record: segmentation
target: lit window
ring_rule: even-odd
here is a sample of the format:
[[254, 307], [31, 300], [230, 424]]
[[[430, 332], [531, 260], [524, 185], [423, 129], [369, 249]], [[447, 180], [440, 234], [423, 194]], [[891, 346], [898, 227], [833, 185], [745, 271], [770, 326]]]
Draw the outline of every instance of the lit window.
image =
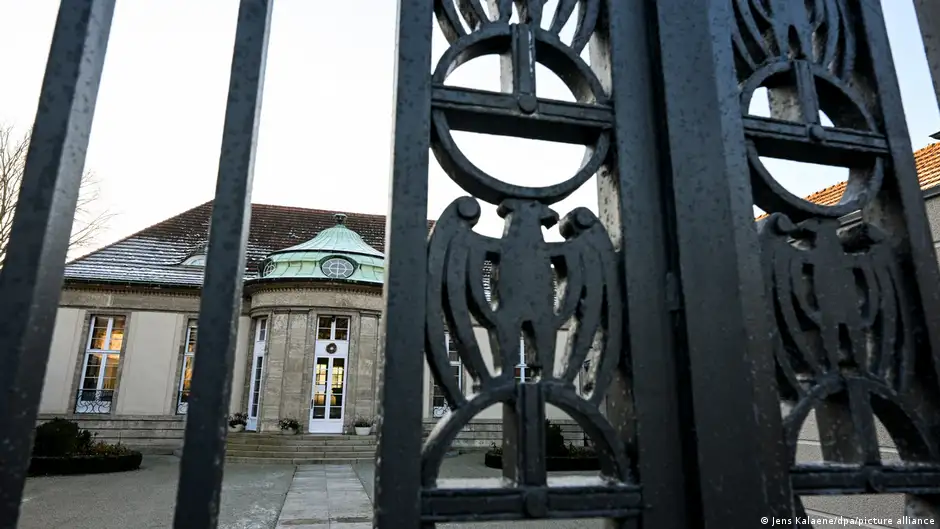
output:
[[188, 410], [188, 405], [193, 368], [194, 354], [196, 349], [197, 329], [197, 320], [190, 319], [187, 326], [182, 367], [180, 379], [177, 403], [177, 414], [185, 414]]
[[[448, 353], [451, 375], [456, 378], [458, 389], [462, 390], [462, 363], [459, 357], [457, 349], [456, 341], [451, 339], [449, 332], [445, 336], [445, 341]], [[441, 417], [446, 413], [448, 406], [443, 392], [438, 384], [434, 383], [432, 391], [432, 408], [433, 418]]]
[[335, 257], [326, 260], [321, 265], [321, 270], [326, 277], [333, 279], [345, 279], [352, 275], [354, 271], [354, 267], [352, 263], [345, 259]]
[[90, 323], [88, 340], [84, 357], [79, 391], [77, 396], [75, 413], [110, 413], [117, 379], [117, 373], [120, 356], [124, 340], [126, 318], [122, 316], [92, 316]]

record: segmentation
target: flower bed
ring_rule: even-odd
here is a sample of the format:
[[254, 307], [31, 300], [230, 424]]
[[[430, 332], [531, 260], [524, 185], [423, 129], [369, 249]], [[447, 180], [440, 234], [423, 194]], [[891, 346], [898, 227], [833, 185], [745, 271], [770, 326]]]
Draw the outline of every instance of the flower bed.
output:
[[[591, 447], [577, 447], [570, 444], [566, 446], [560, 427], [546, 420], [546, 457], [546, 471], [592, 471], [601, 469], [595, 450]], [[484, 464], [487, 468], [502, 469], [502, 448], [494, 445], [485, 453]]]
[[131, 471], [138, 469], [142, 461], [142, 456], [140, 452], [129, 451], [129, 453], [117, 455], [73, 455], [54, 457], [56, 456], [32, 456], [28, 471], [29, 476], [53, 475], [90, 474]]
[[[576, 456], [550, 456], [546, 457], [546, 471], [594, 471], [600, 469], [599, 459], [594, 455], [578, 455]], [[502, 469], [502, 454], [491, 450], [485, 453], [484, 463], [486, 467], [497, 469]]]
[[38, 426], [28, 472], [30, 476], [42, 475], [90, 474], [128, 471], [138, 469], [142, 461], [141, 452], [131, 450], [120, 444], [112, 444], [94, 441], [94, 436], [87, 430], [81, 430], [75, 422], [57, 418]]

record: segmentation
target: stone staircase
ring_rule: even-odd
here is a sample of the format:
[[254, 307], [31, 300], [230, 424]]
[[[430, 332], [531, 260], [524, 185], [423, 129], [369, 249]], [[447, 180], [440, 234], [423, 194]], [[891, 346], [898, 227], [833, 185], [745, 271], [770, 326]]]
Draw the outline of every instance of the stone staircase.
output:
[[261, 433], [241, 432], [228, 434], [226, 452], [228, 462], [239, 463], [274, 464], [348, 464], [373, 461], [376, 447], [375, 435], [362, 436], [348, 435], [285, 435], [278, 433]]

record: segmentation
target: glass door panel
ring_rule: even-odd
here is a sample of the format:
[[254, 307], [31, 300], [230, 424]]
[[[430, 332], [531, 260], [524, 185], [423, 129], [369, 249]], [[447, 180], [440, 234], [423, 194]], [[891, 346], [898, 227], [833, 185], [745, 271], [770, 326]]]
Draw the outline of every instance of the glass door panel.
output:
[[344, 368], [344, 359], [336, 358], [332, 362], [331, 377], [330, 400], [330, 410], [329, 415], [330, 419], [342, 419], [345, 369]]
[[323, 419], [326, 417], [327, 397], [329, 390], [327, 383], [330, 358], [318, 358], [316, 364], [314, 374], [314, 393], [311, 405], [311, 419]]

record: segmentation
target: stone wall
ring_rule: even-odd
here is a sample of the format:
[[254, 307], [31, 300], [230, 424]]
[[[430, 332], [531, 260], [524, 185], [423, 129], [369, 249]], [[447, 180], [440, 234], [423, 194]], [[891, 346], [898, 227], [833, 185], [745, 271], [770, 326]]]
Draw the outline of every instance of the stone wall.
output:
[[344, 422], [348, 427], [357, 416], [373, 417], [376, 404], [376, 375], [380, 314], [382, 303], [380, 288], [355, 286], [348, 288], [318, 284], [293, 283], [283, 284], [259, 285], [251, 288], [250, 316], [268, 316], [269, 322], [259, 425], [260, 431], [276, 431], [279, 419], [289, 417], [297, 419], [305, 432], [309, 424], [317, 339], [317, 323], [320, 316], [339, 316], [349, 318], [348, 354], [345, 367]]
[[39, 414], [37, 425], [57, 417], [65, 418], [77, 422], [80, 428], [89, 429], [95, 436], [95, 440], [113, 443], [120, 443], [147, 453], [170, 453], [182, 447], [185, 428], [185, 415], [151, 415], [139, 416], [129, 415], [117, 417], [95, 416], [84, 414]]

